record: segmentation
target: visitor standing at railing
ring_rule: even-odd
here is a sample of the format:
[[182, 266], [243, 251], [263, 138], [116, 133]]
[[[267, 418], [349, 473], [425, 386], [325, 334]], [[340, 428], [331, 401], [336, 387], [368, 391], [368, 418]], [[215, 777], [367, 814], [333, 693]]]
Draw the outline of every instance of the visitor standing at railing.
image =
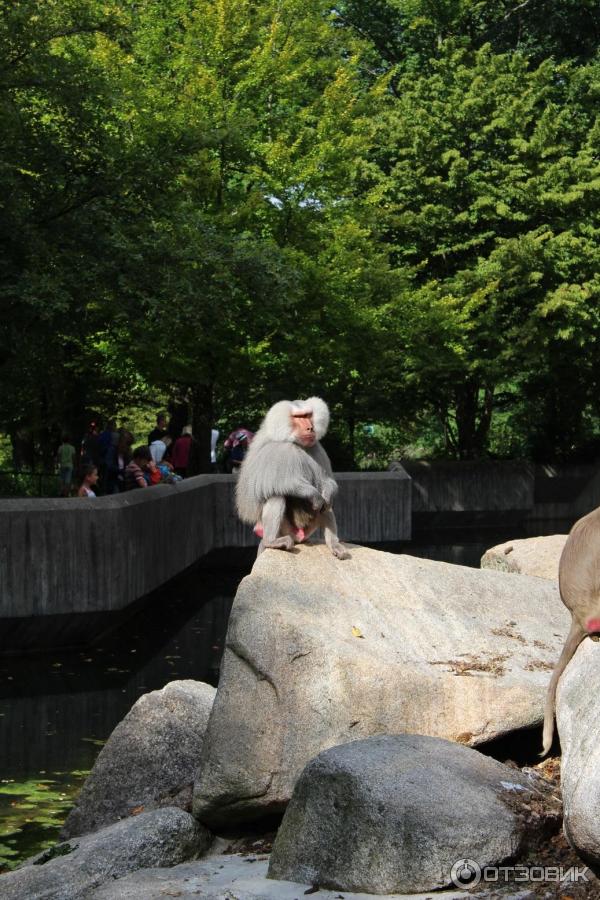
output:
[[184, 478], [186, 477], [189, 464], [191, 448], [192, 448], [192, 427], [188, 425], [183, 428], [182, 435], [175, 442], [171, 456], [171, 462], [177, 474]]
[[167, 416], [165, 412], [159, 412], [156, 421], [157, 422], [156, 427], [148, 434], [148, 445], [151, 445], [154, 441], [163, 439], [167, 434]]
[[171, 437], [165, 434], [161, 439], [157, 439], [152, 442], [149, 447], [152, 457], [155, 463], [158, 464], [162, 462], [168, 447], [171, 443]]
[[66, 497], [70, 495], [71, 491], [76, 452], [75, 448], [70, 442], [68, 436], [64, 435], [57, 452], [57, 460], [59, 471], [61, 496]]
[[107, 483], [106, 492], [109, 494], [114, 494], [125, 490], [125, 474], [126, 468], [131, 460], [131, 448], [133, 441], [133, 435], [125, 429], [121, 429], [118, 435], [117, 444], [113, 444], [109, 447], [106, 459], [107, 477]]

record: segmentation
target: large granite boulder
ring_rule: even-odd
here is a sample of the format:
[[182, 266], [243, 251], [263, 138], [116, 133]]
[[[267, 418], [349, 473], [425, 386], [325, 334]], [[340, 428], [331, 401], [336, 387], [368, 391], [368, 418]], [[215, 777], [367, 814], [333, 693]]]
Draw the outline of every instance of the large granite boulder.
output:
[[524, 846], [530, 849], [560, 827], [561, 815], [560, 802], [553, 798], [553, 787], [531, 771], [527, 775], [469, 748], [439, 738], [408, 735], [374, 737], [332, 748], [311, 761], [300, 776], [275, 841], [269, 867], [269, 877], [318, 885], [333, 889], [374, 893], [411, 893], [437, 890], [453, 884], [460, 888], [465, 867], [472, 878], [477, 878], [477, 870], [463, 866], [465, 860], [473, 860], [481, 869], [515, 859]]
[[62, 830], [62, 837], [67, 838], [91, 832], [130, 815], [132, 810], [167, 805], [184, 806], [186, 789], [188, 806], [206, 728], [216, 690], [207, 684], [190, 680], [169, 682], [162, 690], [153, 691], [140, 697], [125, 717], [114, 730], [99, 755]]
[[95, 833], [59, 844], [26, 862], [23, 866], [0, 877], [0, 896], [5, 900], [87, 900], [95, 887], [137, 870], [156, 866], [171, 866], [196, 857], [207, 849], [211, 840], [211, 834], [195, 821], [191, 815], [177, 808], [166, 808], [140, 814], [107, 827]]
[[557, 534], [552, 535], [507, 541], [488, 549], [482, 557], [481, 562], [481, 567], [510, 573], [523, 574], [554, 580], [558, 580], [558, 569], [560, 557], [568, 536], [567, 534]]
[[600, 695], [600, 643], [586, 637], [560, 679], [557, 694], [557, 725], [562, 749], [561, 772], [561, 783], [564, 803], [564, 829], [568, 840], [584, 859], [599, 866], [600, 861], [600, 705], [597, 700]]
[[307, 762], [328, 747], [376, 734], [422, 733], [475, 745], [517, 729], [540, 723], [547, 682], [570, 622], [555, 584], [537, 578], [511, 578], [502, 573], [478, 570], [353, 546], [351, 560], [337, 561], [324, 546], [303, 546], [294, 553], [266, 550], [240, 585], [230, 619], [219, 688], [206, 733], [194, 796], [194, 812], [201, 820], [217, 825], [285, 808], [297, 778]]

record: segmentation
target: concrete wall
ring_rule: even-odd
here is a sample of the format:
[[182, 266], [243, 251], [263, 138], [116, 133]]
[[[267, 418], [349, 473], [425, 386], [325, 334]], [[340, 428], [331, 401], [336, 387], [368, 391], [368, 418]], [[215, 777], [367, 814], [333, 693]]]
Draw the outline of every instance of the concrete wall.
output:
[[487, 461], [465, 463], [449, 461], [403, 461], [402, 465], [412, 480], [412, 512], [491, 512], [509, 510], [528, 510], [534, 505], [534, 467], [528, 463]]
[[[17, 621], [29, 617], [63, 617], [61, 627], [72, 620], [74, 613], [98, 614], [117, 613], [185, 570], [211, 551], [226, 548], [251, 548], [258, 543], [250, 528], [239, 523], [233, 506], [235, 478], [224, 475], [202, 475], [175, 485], [161, 485], [148, 490], [95, 499], [0, 499], [0, 613], [7, 641], [18, 644]], [[438, 461], [398, 463], [395, 471], [380, 473], [341, 473], [336, 476], [340, 486], [336, 512], [341, 540], [360, 543], [390, 543], [410, 540], [413, 532], [442, 527], [490, 527], [507, 524], [534, 529], [531, 533], [566, 531], [577, 517], [600, 503], [600, 475], [592, 477], [582, 491], [589, 470], [544, 472], [527, 463], [502, 462], [458, 463]], [[562, 519], [556, 527], [553, 517]]]
[[580, 491], [573, 504], [573, 510], [576, 519], [585, 515], [600, 505], [600, 471], [595, 471], [593, 476], [585, 487]]
[[599, 467], [591, 464], [540, 464], [535, 466], [535, 503], [562, 503], [573, 504], [575, 500], [583, 491], [589, 492], [590, 484]]
[[506, 461], [459, 462], [445, 461], [403, 461], [402, 465], [412, 480], [412, 523], [413, 535], [419, 536], [437, 529], [502, 527], [515, 529], [515, 536], [566, 533], [578, 517], [600, 504], [600, 477], [594, 465], [534, 465], [528, 462]]
[[[231, 475], [202, 476], [174, 485], [164, 485], [120, 495], [95, 499], [20, 499], [0, 501], [0, 619], [118, 611], [170, 580], [215, 548], [252, 546], [258, 543], [250, 528], [238, 522], [233, 503], [235, 480]], [[341, 537], [353, 541], [393, 541], [410, 539], [410, 481], [405, 473], [339, 474], [340, 494], [336, 509]]]
[[335, 474], [340, 490], [335, 502], [335, 511], [340, 538], [351, 542], [364, 543], [410, 540], [412, 516], [412, 498], [410, 477], [403, 469], [392, 472], [366, 473], [339, 473]]

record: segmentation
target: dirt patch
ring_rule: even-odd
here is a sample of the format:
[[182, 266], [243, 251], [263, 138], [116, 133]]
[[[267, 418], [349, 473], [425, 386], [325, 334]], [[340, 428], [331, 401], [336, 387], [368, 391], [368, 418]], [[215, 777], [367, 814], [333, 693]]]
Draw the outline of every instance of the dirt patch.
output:
[[509, 657], [508, 654], [500, 654], [485, 660], [480, 659], [474, 656], [467, 657], [466, 659], [461, 659], [441, 661], [430, 661], [430, 665], [444, 665], [449, 667], [453, 674], [461, 676], [470, 676], [476, 673], [480, 673], [491, 674], [497, 676], [501, 676], [505, 674], [506, 668], [504, 664]]
[[[540, 803], [552, 812], [540, 840], [524, 850], [517, 860], [513, 862], [514, 866], [528, 867], [536, 881], [523, 879], [524, 869], [516, 869], [505, 883], [481, 885], [470, 893], [475, 897], [481, 892], [486, 892], [486, 900], [501, 900], [507, 895], [514, 895], [515, 891], [522, 891], [532, 898], [551, 900], [600, 900], [600, 880], [568, 843], [562, 831], [560, 815], [556, 815], [560, 801], [560, 757], [549, 757], [533, 766], [519, 766], [510, 759], [500, 760], [511, 767], [541, 778], [536, 783], [541, 790], [540, 794], [535, 793], [525, 801], [523, 814], [531, 817], [534, 822], [540, 813]], [[540, 867], [546, 869], [550, 879], [540, 881]], [[557, 880], [561, 874], [567, 877], [562, 883]], [[570, 881], [569, 870], [573, 873], [576, 880]]]
[[276, 832], [272, 831], [259, 836], [255, 835], [241, 837], [232, 841], [229, 846], [225, 849], [224, 853], [229, 854], [235, 854], [243, 856], [258, 856], [266, 854], [270, 854], [276, 836]]
[[517, 641], [523, 644], [527, 643], [526, 639], [521, 634], [517, 632], [509, 626], [504, 626], [506, 627], [500, 628], [491, 629], [491, 633], [497, 636], [503, 637], [507, 637]]
[[538, 670], [550, 671], [554, 669], [555, 663], [542, 660], [531, 660], [524, 668], [527, 670], [533, 671]]

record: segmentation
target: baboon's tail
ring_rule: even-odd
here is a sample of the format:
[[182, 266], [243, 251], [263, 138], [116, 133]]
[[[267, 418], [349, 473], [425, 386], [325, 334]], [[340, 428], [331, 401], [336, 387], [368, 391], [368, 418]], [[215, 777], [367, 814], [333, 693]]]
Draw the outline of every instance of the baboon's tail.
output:
[[551, 678], [547, 692], [544, 713], [543, 738], [543, 748], [541, 756], [545, 756], [549, 751], [552, 744], [554, 729], [555, 702], [557, 686], [561, 675], [581, 642], [586, 635], [585, 630], [573, 620], [571, 627], [560, 656]]

